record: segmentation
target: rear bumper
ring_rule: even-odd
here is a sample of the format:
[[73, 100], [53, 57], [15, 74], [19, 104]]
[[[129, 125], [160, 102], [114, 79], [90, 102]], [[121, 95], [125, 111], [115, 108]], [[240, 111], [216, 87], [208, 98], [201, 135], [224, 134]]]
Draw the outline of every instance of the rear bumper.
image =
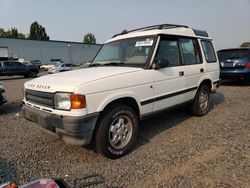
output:
[[250, 78], [250, 68], [249, 70], [245, 70], [245, 69], [241, 71], [233, 70], [221, 70], [220, 74], [220, 78], [224, 79], [228, 79], [241, 78]]
[[90, 143], [92, 138], [94, 129], [98, 118], [100, 113], [96, 113], [80, 117], [68, 116], [64, 116], [53, 114], [35, 109], [25, 105], [23, 105], [22, 108], [21, 112], [23, 117], [35, 123], [40, 125], [41, 127], [50, 131], [58, 133], [58, 134], [66, 143], [74, 145], [86, 145]]

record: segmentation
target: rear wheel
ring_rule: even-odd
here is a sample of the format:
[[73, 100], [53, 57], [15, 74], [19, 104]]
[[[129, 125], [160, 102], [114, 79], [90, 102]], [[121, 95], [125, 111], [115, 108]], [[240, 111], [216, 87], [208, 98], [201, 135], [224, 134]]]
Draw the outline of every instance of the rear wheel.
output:
[[130, 152], [135, 145], [137, 140], [138, 130], [138, 118], [136, 114], [132, 108], [126, 105], [118, 103], [111, 106], [105, 110], [99, 122], [99, 126], [97, 129], [95, 136], [95, 147], [97, 152], [102, 154], [107, 157], [113, 159], [119, 158]]
[[38, 77], [37, 76], [37, 72], [32, 70], [29, 72], [29, 76], [27, 77], [32, 78]]
[[191, 106], [191, 110], [192, 114], [198, 116], [202, 116], [208, 113], [210, 104], [210, 90], [207, 85], [204, 84], [200, 86], [197, 92], [194, 100]]

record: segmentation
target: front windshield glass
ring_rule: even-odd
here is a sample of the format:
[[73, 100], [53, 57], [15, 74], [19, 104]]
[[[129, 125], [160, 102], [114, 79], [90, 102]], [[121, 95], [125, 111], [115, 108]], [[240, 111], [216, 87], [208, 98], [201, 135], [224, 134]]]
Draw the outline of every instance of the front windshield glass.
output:
[[154, 41], [153, 37], [143, 37], [138, 38], [135, 38], [117, 41], [105, 44], [100, 51], [96, 57], [91, 65], [91, 66], [104, 65], [120, 65], [125, 66], [140, 67], [144, 67], [147, 61], [149, 55], [152, 49]]

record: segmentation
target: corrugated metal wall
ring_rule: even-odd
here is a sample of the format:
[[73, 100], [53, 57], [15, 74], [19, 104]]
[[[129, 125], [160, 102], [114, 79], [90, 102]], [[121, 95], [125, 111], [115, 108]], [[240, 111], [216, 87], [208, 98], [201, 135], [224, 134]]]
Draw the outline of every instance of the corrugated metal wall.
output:
[[28, 61], [35, 60], [40, 60], [44, 64], [49, 63], [50, 59], [61, 59], [65, 62], [73, 63], [77, 63], [86, 62], [92, 60], [102, 45], [92, 45], [81, 43], [68, 42], [58, 41], [41, 41], [22, 39], [0, 38], [0, 47], [8, 47], [9, 56], [21, 59], [21, 58]]

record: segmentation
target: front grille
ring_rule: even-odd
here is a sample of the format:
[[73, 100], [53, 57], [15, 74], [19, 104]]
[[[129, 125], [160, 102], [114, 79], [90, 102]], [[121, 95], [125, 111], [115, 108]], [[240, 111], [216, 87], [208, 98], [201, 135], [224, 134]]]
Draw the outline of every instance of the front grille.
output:
[[50, 93], [37, 91], [31, 90], [27, 90], [26, 89], [25, 94], [26, 101], [31, 102], [31, 103], [47, 107], [53, 108], [54, 106], [54, 93]]

